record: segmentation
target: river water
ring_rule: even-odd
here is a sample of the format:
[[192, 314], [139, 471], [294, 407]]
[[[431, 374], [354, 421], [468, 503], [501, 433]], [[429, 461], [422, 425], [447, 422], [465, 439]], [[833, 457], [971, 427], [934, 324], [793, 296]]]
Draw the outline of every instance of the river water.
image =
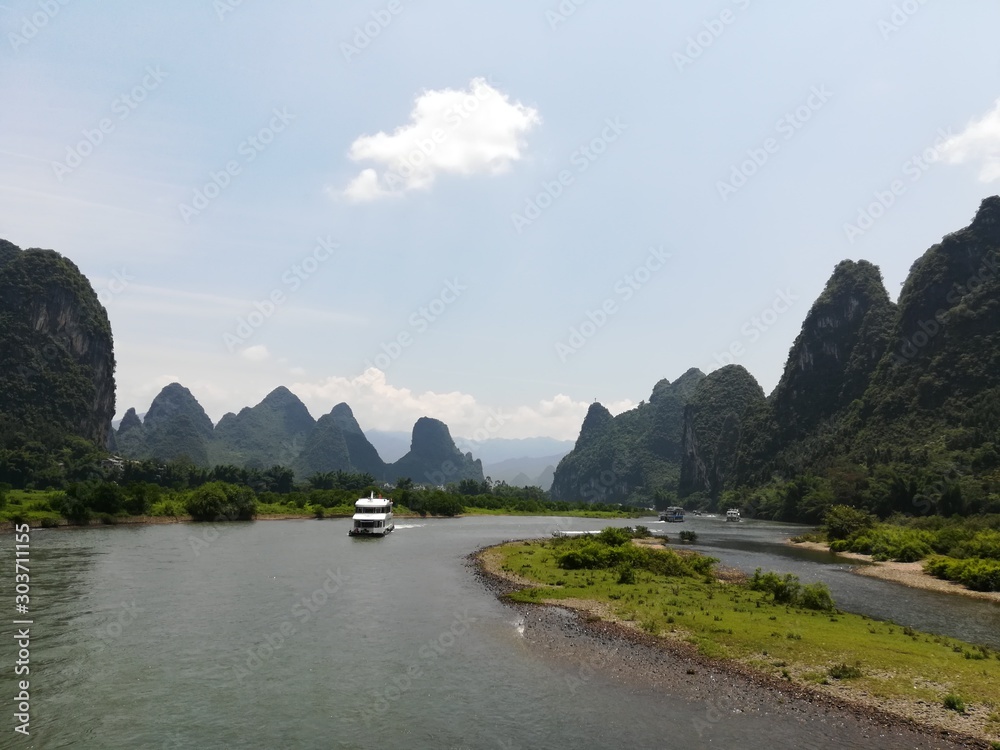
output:
[[[526, 517], [472, 517], [460, 519], [401, 520], [395, 532], [383, 540], [348, 538], [348, 520], [300, 520], [208, 525], [179, 524], [31, 532], [31, 734], [28, 740], [12, 732], [14, 639], [6, 636], [0, 649], [0, 716], [0, 747], [67, 748], [435, 748], [693, 748], [739, 744], [742, 749], [888, 747], [854, 734], [820, 733], [804, 744], [800, 720], [735, 713], [716, 722], [709, 740], [696, 733], [690, 718], [705, 708], [679, 696], [617, 681], [599, 671], [571, 692], [565, 686], [580, 665], [560, 661], [525, 643], [515, 611], [499, 602], [472, 574], [464, 557], [476, 548], [508, 539], [547, 536], [555, 530], [593, 530], [626, 522]], [[698, 531], [700, 549], [730, 565], [798, 573], [804, 582], [826, 581], [840, 607], [999, 647], [1000, 608], [993, 604], [922, 592], [855, 575], [826, 556], [789, 548], [779, 541], [802, 528], [750, 521], [732, 525], [713, 518], [691, 518], [683, 526], [649, 523], [657, 532]], [[1, 601], [13, 602], [13, 573], [0, 582]], [[13, 533], [0, 540], [2, 559], [12, 561]], [[2, 630], [12, 634], [11, 615]]]

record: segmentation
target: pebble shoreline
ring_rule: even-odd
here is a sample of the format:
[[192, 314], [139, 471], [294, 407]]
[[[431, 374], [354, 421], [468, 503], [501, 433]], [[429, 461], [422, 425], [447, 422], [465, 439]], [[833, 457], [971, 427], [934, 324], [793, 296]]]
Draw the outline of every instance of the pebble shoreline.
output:
[[580, 665], [578, 680], [595, 671], [612, 680], [648, 687], [688, 701], [704, 701], [704, 716], [692, 716], [692, 722], [700, 719], [707, 735], [722, 714], [745, 713], [790, 716], [804, 723], [802, 748], [820, 748], [811, 732], [817, 732], [827, 747], [838, 747], [836, 734], [858, 741], [867, 741], [880, 750], [954, 750], [961, 749], [991, 750], [990, 741], [934, 726], [792, 683], [754, 671], [739, 662], [704, 658], [690, 644], [662, 639], [622, 625], [586, 616], [575, 610], [555, 605], [511, 603], [504, 596], [523, 587], [523, 583], [488, 570], [482, 555], [500, 544], [471, 553], [466, 560], [484, 586], [523, 618], [525, 640], [547, 656]]

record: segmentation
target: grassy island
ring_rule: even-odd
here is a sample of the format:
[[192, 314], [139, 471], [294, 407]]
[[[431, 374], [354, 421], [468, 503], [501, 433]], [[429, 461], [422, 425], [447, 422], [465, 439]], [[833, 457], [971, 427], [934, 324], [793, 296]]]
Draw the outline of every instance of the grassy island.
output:
[[739, 662], [742, 666], [801, 687], [830, 693], [843, 700], [878, 708], [922, 723], [968, 733], [1000, 746], [1000, 654], [990, 649], [837, 610], [824, 584], [801, 585], [795, 576], [757, 572], [753, 577], [717, 566], [715, 560], [681, 548], [665, 548], [661, 540], [633, 539], [620, 529], [607, 529], [595, 536], [512, 542], [482, 551], [478, 559], [486, 571], [521, 586], [506, 597], [519, 603], [563, 605], [586, 612], [587, 620], [608, 619], [659, 637], [669, 648], [696, 649], [704, 657]]

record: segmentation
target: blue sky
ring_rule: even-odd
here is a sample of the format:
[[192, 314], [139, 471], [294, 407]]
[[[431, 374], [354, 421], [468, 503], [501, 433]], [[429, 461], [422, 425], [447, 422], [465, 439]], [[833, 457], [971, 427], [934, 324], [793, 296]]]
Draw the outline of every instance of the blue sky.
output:
[[912, 261], [945, 234], [966, 225], [1000, 177], [999, 5], [968, 0], [770, 4], [752, 0], [677, 3], [581, 1], [477, 4], [453, 2], [262, 3], [251, 0], [86, 3], [75, 0], [4, 0], [0, 8], [0, 236], [24, 247], [51, 247], [74, 259], [106, 302], [115, 335], [119, 410], [144, 409], [162, 386], [175, 380], [189, 386], [215, 421], [284, 383], [318, 416], [346, 400], [365, 428], [406, 430], [422, 414], [440, 418], [461, 436], [574, 438], [593, 398], [618, 412], [647, 398], [656, 381], [735, 359], [771, 391], [808, 309], [839, 260], [865, 258], [879, 265], [894, 299]]

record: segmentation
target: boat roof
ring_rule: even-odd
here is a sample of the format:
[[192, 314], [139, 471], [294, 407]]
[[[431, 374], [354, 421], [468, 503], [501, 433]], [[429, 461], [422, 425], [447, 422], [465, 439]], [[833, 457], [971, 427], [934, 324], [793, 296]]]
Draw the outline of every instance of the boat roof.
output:
[[387, 498], [361, 498], [356, 501], [356, 507], [382, 507], [386, 505], [391, 504], [391, 500]]

